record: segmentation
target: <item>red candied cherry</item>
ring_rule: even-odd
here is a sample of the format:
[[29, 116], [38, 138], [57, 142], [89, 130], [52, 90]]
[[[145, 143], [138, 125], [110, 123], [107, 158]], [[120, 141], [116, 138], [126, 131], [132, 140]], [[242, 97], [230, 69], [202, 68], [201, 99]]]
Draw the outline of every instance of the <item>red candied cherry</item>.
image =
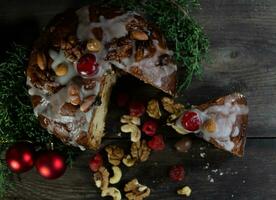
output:
[[153, 149], [151, 150], [159, 151], [163, 150], [165, 147], [165, 145], [164, 140], [162, 135], [155, 135], [151, 138], [153, 139], [147, 142], [149, 143], [147, 143], [149, 148]]
[[169, 176], [172, 181], [182, 181], [184, 178], [185, 173], [184, 168], [184, 166], [179, 164], [180, 165], [176, 165], [171, 167], [169, 172]]
[[129, 97], [126, 93], [122, 92], [119, 92], [117, 95], [117, 103], [118, 107], [125, 107], [127, 105], [129, 98]]
[[148, 135], [151, 136], [155, 135], [156, 131], [158, 126], [156, 121], [154, 120], [149, 120], [145, 122], [144, 123], [142, 129], [143, 132]]
[[96, 62], [96, 57], [92, 54], [85, 54], [87, 55], [83, 55], [78, 61], [77, 65], [77, 69], [78, 73], [82, 75], [87, 76], [95, 75], [97, 73], [98, 69], [98, 64]]
[[198, 113], [192, 111], [188, 111], [184, 113], [182, 117], [181, 122], [184, 128], [189, 131], [193, 132], [198, 130], [200, 126], [201, 122], [201, 120], [198, 114]]
[[100, 154], [96, 154], [95, 156], [90, 159], [89, 165], [90, 169], [94, 172], [97, 172], [102, 165], [103, 165], [103, 160], [101, 155]]
[[134, 101], [130, 103], [129, 107], [129, 111], [131, 116], [135, 116], [139, 117], [143, 115], [145, 111], [145, 107], [143, 103], [136, 101]]

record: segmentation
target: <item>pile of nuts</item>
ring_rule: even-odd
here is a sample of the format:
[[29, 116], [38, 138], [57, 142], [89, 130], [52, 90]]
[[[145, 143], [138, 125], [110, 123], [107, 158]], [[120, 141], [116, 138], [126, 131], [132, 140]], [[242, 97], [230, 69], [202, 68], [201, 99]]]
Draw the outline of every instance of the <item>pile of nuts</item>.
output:
[[[129, 168], [140, 162], [144, 162], [148, 160], [151, 152], [151, 150], [160, 151], [165, 148], [165, 144], [163, 136], [160, 134], [156, 134], [158, 127], [157, 119], [160, 119], [161, 113], [158, 100], [150, 100], [146, 108], [141, 102], [133, 102], [129, 104], [129, 115], [125, 115], [121, 116], [120, 121], [122, 123], [121, 130], [124, 133], [130, 133], [131, 146], [128, 154], [124, 149], [116, 145], [109, 145], [104, 148], [106, 153], [108, 162], [111, 166], [112, 176], [108, 170], [103, 164], [103, 159], [100, 154], [96, 154], [90, 161], [90, 167], [94, 174], [94, 181], [96, 186], [101, 189], [101, 196], [104, 197], [109, 196], [116, 200], [122, 199], [121, 191], [112, 185], [119, 183], [123, 175], [120, 165], [122, 164]], [[150, 188], [144, 185], [140, 184], [136, 178], [133, 179], [124, 186], [125, 197], [129, 200], [142, 200], [150, 195]], [[183, 181], [185, 172], [183, 165], [176, 165], [171, 168], [169, 175], [173, 181]], [[166, 97], [161, 100], [165, 110], [170, 111], [171, 115], [174, 112], [180, 112], [184, 107], [175, 103], [170, 99]], [[187, 185], [177, 191], [177, 194], [182, 195], [190, 196], [191, 190]], [[146, 112], [151, 119], [147, 120], [142, 125], [140, 117]], [[143, 133], [152, 139], [150, 140], [142, 139]], [[128, 99], [125, 95], [123, 99]], [[124, 102], [124, 106], [128, 103]]]

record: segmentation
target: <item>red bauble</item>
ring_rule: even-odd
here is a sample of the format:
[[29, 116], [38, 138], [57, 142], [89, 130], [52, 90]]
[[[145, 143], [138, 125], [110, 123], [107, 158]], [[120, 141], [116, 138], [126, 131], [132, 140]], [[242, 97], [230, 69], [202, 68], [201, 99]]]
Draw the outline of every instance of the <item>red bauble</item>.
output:
[[198, 130], [200, 126], [201, 122], [201, 120], [198, 114], [198, 113], [192, 111], [188, 111], [183, 114], [181, 122], [184, 128], [189, 131], [193, 132]]
[[12, 172], [17, 173], [22, 173], [27, 171], [31, 169], [34, 165], [34, 148], [32, 144], [30, 143], [24, 142], [20, 142], [22, 143], [17, 143], [13, 145], [7, 150], [6, 155], [6, 162], [8, 167]]
[[79, 59], [79, 60], [77, 64], [77, 70], [79, 74], [86, 76], [92, 76], [96, 74], [98, 70], [98, 64], [96, 62], [96, 57], [92, 54], [87, 54], [83, 56]]
[[66, 169], [66, 165], [65, 160], [63, 156], [57, 152], [53, 151], [48, 151], [40, 154], [37, 159], [35, 164], [37, 172], [43, 177], [46, 179], [56, 179], [63, 175]]

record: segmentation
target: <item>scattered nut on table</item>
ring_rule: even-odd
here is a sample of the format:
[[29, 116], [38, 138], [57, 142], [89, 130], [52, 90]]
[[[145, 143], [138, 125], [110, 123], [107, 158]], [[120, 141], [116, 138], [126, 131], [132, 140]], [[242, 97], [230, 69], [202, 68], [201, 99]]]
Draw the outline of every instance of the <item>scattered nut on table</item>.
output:
[[149, 101], [147, 106], [147, 110], [146, 110], [149, 116], [155, 119], [160, 119], [161, 115], [161, 113], [159, 105], [158, 100], [152, 99], [154, 100], [151, 100]]
[[168, 112], [172, 114], [178, 115], [180, 113], [184, 110], [184, 105], [178, 103], [174, 103], [176, 102], [172, 99], [167, 97], [163, 97], [161, 101], [164, 109]]
[[132, 158], [136, 159], [137, 161], [146, 162], [144, 161], [148, 160], [151, 150], [148, 146], [146, 140], [141, 140], [143, 141], [139, 141], [135, 143], [132, 143], [131, 148], [131, 154]]
[[121, 131], [124, 133], [131, 133], [131, 141], [134, 142], [138, 142], [140, 140], [141, 136], [141, 132], [138, 126], [134, 124], [123, 124], [125, 125], [121, 126]]
[[109, 196], [113, 198], [113, 200], [121, 200], [121, 193], [117, 188], [113, 187], [108, 187], [110, 188], [107, 188], [103, 190], [102, 189], [101, 197], [105, 197]]
[[109, 182], [110, 184], [114, 184], [118, 183], [121, 179], [122, 175], [122, 173], [121, 169], [117, 166], [114, 166], [112, 167], [113, 175], [110, 179]]
[[186, 186], [182, 188], [178, 190], [177, 189], [177, 194], [180, 195], [184, 195], [188, 197], [190, 196], [192, 191], [190, 187], [188, 186]]
[[120, 120], [121, 124], [122, 123], [130, 124], [141, 125], [141, 122], [139, 117], [127, 115], [123, 115]]
[[94, 180], [96, 187], [101, 188], [102, 190], [107, 188], [109, 184], [109, 174], [108, 170], [104, 167], [100, 167], [98, 171], [99, 172], [94, 173]]
[[124, 190], [126, 193], [126, 198], [129, 200], [142, 200], [150, 195], [150, 190], [147, 186], [143, 185], [140, 184], [137, 179], [133, 179], [125, 185]]
[[105, 150], [106, 151], [108, 155], [108, 159], [109, 163], [115, 166], [118, 166], [121, 162], [122, 158], [123, 160], [124, 154], [124, 150], [121, 148], [115, 145], [110, 145], [106, 147]]
[[130, 167], [134, 166], [134, 165], [136, 161], [136, 160], [134, 157], [133, 159], [131, 155], [128, 155], [124, 157], [123, 161], [122, 161], [125, 166]]

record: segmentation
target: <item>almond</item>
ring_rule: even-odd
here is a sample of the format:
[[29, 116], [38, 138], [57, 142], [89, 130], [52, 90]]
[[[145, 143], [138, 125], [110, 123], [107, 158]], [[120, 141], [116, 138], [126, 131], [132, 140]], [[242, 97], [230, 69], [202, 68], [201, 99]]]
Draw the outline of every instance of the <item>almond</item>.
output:
[[135, 31], [131, 32], [131, 38], [137, 40], [143, 41], [147, 41], [149, 38], [147, 34], [145, 32], [141, 31]]
[[37, 55], [37, 64], [41, 70], [45, 70], [47, 63], [45, 54], [41, 52], [38, 52]]
[[94, 103], [95, 99], [95, 96], [91, 95], [91, 96], [86, 97], [80, 107], [80, 110], [83, 112], [88, 112], [88, 111], [93, 103]]
[[68, 72], [68, 66], [66, 64], [62, 63], [60, 64], [59, 64], [55, 70], [55, 74], [58, 76], [63, 76], [67, 74]]

